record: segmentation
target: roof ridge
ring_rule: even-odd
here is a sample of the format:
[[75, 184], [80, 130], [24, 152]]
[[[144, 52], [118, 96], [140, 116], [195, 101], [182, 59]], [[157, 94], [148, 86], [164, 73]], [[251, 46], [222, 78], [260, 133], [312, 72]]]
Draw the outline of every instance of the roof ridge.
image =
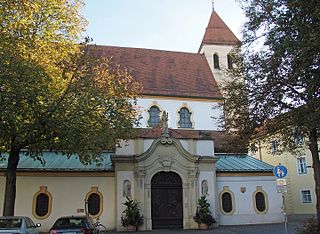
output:
[[133, 49], [138, 50], [155, 51], [169, 53], [177, 53], [182, 54], [197, 55], [204, 55], [197, 52], [190, 52], [178, 51], [168, 50], [158, 49], [148, 48], [134, 47], [122, 46], [106, 45], [90, 44], [89, 45], [89, 46], [104, 47], [109, 47], [123, 49]]

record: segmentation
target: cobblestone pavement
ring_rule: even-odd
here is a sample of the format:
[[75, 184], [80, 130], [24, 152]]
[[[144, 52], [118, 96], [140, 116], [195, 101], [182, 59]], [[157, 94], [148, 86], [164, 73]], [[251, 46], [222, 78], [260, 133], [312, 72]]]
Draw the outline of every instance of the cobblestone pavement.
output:
[[[270, 224], [252, 225], [230, 226], [222, 226], [215, 228], [207, 230], [180, 230], [182, 229], [176, 230], [172, 229], [166, 230], [140, 231], [135, 233], [144, 234], [159, 234], [163, 233], [170, 234], [222, 234], [286, 234], [285, 229], [284, 223], [280, 223], [276, 224]], [[287, 228], [287, 234], [293, 234], [296, 232], [296, 228], [299, 224], [299, 222], [289, 222]], [[122, 233], [128, 233], [126, 232], [122, 232], [108, 231], [107, 233], [117, 234]]]

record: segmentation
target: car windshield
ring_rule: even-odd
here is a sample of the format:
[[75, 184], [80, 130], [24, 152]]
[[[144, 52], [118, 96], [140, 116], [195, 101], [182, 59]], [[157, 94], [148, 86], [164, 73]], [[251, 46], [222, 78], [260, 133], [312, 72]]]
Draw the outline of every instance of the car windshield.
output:
[[87, 227], [86, 222], [87, 221], [83, 218], [61, 218], [57, 220], [53, 226], [53, 229], [61, 229], [78, 228], [82, 228]]
[[22, 223], [22, 219], [18, 219], [18, 218], [16, 219], [0, 219], [0, 227], [1, 229], [8, 228], [20, 228]]

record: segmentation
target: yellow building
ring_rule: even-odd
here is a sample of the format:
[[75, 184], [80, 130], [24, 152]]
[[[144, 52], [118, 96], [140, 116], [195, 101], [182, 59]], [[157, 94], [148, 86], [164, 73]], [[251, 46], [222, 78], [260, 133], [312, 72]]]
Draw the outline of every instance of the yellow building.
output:
[[260, 160], [275, 166], [280, 164], [285, 166], [289, 172], [285, 178], [287, 185], [287, 191], [285, 194], [285, 201], [286, 211], [288, 215], [308, 215], [316, 213], [316, 200], [314, 176], [314, 172], [312, 166], [312, 158], [311, 153], [306, 144], [307, 144], [302, 138], [295, 140], [295, 143], [300, 145], [302, 149], [299, 153], [295, 154], [288, 152], [282, 152], [280, 151], [277, 137], [271, 138], [269, 136], [267, 141], [263, 139], [257, 139], [251, 150], [251, 155]]

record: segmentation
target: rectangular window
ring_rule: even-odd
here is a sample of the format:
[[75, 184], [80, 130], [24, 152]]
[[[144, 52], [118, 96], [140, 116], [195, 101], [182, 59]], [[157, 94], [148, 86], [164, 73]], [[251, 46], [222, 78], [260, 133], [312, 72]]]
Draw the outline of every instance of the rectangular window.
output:
[[274, 140], [272, 141], [271, 142], [270, 148], [271, 154], [276, 154], [278, 150], [278, 142]]
[[302, 145], [304, 142], [304, 138], [302, 134], [296, 134], [294, 137], [294, 143], [297, 145]]
[[300, 175], [303, 174], [307, 174], [307, 170], [306, 159], [305, 157], [301, 157], [297, 159], [298, 168], [298, 172]]
[[302, 199], [302, 203], [312, 203], [311, 192], [310, 190], [302, 190], [301, 193]]

